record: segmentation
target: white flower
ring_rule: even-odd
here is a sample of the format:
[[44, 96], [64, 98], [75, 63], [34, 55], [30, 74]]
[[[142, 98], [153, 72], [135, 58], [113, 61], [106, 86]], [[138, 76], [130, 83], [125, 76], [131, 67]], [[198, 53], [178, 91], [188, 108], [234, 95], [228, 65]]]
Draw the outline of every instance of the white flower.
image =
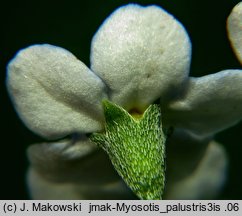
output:
[[[15, 58], [8, 65], [7, 87], [15, 107], [20, 117], [32, 131], [48, 139], [64, 139], [57, 141], [29, 146], [28, 153], [31, 165], [28, 175], [28, 183], [32, 197], [38, 199], [125, 199], [133, 196], [112, 167], [106, 154], [95, 146], [88, 138], [88, 134], [103, 130], [105, 124], [101, 101], [106, 98], [120, 105], [130, 112], [142, 112], [154, 101], [160, 100], [164, 126], [176, 128], [167, 144], [167, 184], [165, 198], [178, 199], [198, 199], [211, 198], [216, 195], [225, 180], [227, 163], [226, 155], [222, 146], [211, 140], [214, 134], [237, 123], [242, 118], [242, 70], [227, 70], [198, 78], [188, 77], [191, 57], [191, 43], [184, 27], [172, 16], [157, 6], [143, 7], [131, 4], [118, 9], [107, 19], [94, 36], [91, 46], [91, 70], [87, 67], [67, 50], [51, 45], [35, 45], [19, 51]], [[241, 28], [236, 26], [241, 24], [241, 3], [230, 16], [228, 24], [231, 40], [239, 58], [241, 59]]]
[[239, 2], [234, 8], [232, 12], [228, 18], [227, 22], [227, 26], [229, 38], [236, 54], [241, 64], [242, 62], [242, 38], [241, 34], [242, 30], [242, 2]]

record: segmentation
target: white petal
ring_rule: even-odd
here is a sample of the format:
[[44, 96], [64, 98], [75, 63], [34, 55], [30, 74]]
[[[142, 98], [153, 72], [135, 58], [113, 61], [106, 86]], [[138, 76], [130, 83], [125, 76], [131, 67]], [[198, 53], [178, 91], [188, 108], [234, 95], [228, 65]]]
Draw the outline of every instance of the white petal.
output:
[[173, 182], [177, 182], [185, 178], [193, 173], [197, 166], [203, 158], [209, 143], [212, 139], [209, 137], [205, 138], [200, 138], [189, 133], [179, 128], [175, 128], [167, 139], [166, 148], [167, 157], [166, 158], [167, 167], [166, 172], [166, 180], [168, 188], [168, 194], [169, 192], [169, 188], [173, 186]]
[[40, 174], [33, 169], [29, 169], [27, 177], [28, 181], [28, 186], [31, 199], [42, 200], [84, 200], [82, 199], [89, 200], [99, 200], [122, 199], [120, 200], [129, 199], [134, 199], [134, 197], [123, 182], [119, 181], [115, 182], [111, 184], [103, 185], [90, 185], [71, 183], [61, 183], [49, 181], [41, 176]]
[[241, 64], [242, 64], [242, 2], [241, 2], [237, 4], [233, 9], [227, 20], [227, 25], [228, 35], [235, 53], [237, 56], [237, 57]]
[[120, 8], [110, 15], [98, 31], [92, 41], [91, 54], [91, 69], [100, 76], [111, 90], [111, 100], [128, 109], [135, 108], [142, 109], [161, 96], [163, 101], [180, 88], [187, 76], [190, 64], [191, 46], [188, 36], [183, 26], [171, 15], [161, 8], [156, 6], [143, 7], [132, 4]]
[[82, 136], [75, 140], [63, 140], [58, 142], [50, 143], [36, 144], [29, 147], [28, 151], [28, 155], [31, 165], [28, 174], [28, 186], [30, 194], [33, 199], [95, 199], [132, 198], [131, 192], [129, 190], [123, 183], [111, 164], [105, 152], [97, 148], [95, 144], [91, 143], [87, 137]]
[[188, 83], [187, 87], [184, 92], [181, 92], [180, 96], [166, 107], [163, 107], [163, 118], [164, 124], [186, 129], [199, 136], [208, 136], [225, 129], [239, 122], [242, 118], [242, 70], [226, 70], [213, 74], [198, 78], [191, 78]]
[[228, 166], [227, 157], [225, 151], [222, 146], [215, 142], [211, 142], [208, 147], [202, 159], [197, 166], [194, 172], [191, 173], [185, 178], [176, 182], [173, 182], [168, 189], [166, 199], [190, 199], [188, 200], [197, 199], [212, 199], [216, 197], [224, 184], [226, 178], [227, 164]]
[[50, 138], [61, 137], [76, 131], [87, 132], [92, 132], [102, 129], [101, 121], [103, 120], [102, 107], [100, 102], [105, 96], [105, 87], [102, 81], [94, 74], [80, 61], [68, 51], [61, 48], [49, 45], [35, 45], [20, 51], [12, 61], [8, 64], [7, 84], [8, 90], [17, 111], [20, 117], [26, 124], [29, 128], [38, 134]]
[[64, 200], [79, 199], [85, 199], [84, 194], [77, 192], [77, 187], [75, 187], [71, 184], [64, 183], [64, 184], [53, 182], [46, 180], [33, 169], [31, 167], [28, 172], [27, 176], [29, 193], [31, 198], [31, 199], [44, 200], [49, 199], [49, 200], [53, 199], [57, 200], [58, 199]]
[[119, 178], [113, 168], [108, 157], [104, 151], [97, 149], [96, 145], [89, 141], [89, 139], [83, 135], [80, 139], [76, 141], [70, 140], [64, 140], [56, 142], [50, 143], [46, 143], [31, 145], [28, 149], [28, 155], [30, 162], [32, 166], [42, 177], [47, 179], [51, 181], [60, 182], [76, 182], [84, 184], [94, 185], [108, 183], [112, 183]]

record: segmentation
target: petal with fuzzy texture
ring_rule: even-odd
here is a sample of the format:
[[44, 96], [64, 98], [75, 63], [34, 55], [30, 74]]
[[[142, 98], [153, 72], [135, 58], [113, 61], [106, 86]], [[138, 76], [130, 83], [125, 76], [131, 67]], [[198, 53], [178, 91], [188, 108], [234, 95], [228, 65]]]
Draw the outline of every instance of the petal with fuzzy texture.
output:
[[170, 103], [165, 108], [163, 104], [163, 120], [165, 124], [185, 129], [198, 136], [208, 136], [225, 129], [239, 122], [242, 118], [242, 70], [227, 70], [212, 74], [198, 78], [190, 78], [187, 86], [177, 99]]
[[127, 109], [144, 109], [152, 102], [160, 97], [165, 101], [174, 91], [178, 91], [181, 86], [186, 79], [189, 71], [191, 50], [191, 45], [187, 34], [183, 26], [171, 15], [159, 7], [155, 6], [144, 7], [132, 4], [120, 8], [110, 15], [94, 36], [91, 48], [91, 68], [102, 78], [109, 88], [111, 100], [116, 103]]
[[171, 136], [168, 137], [166, 145], [166, 149], [167, 159], [166, 157], [167, 168], [166, 172], [167, 178], [167, 184], [172, 186], [172, 182], [176, 182], [181, 180], [193, 173], [197, 166], [203, 158], [207, 148], [208, 144], [211, 140], [211, 137], [204, 138], [200, 138], [192, 135], [181, 129], [175, 128]]
[[93, 184], [102, 184], [108, 182], [112, 182], [119, 178], [115, 175], [117, 175], [109, 161], [108, 157], [103, 151], [99, 149], [84, 135], [76, 140], [69, 140], [67, 139], [56, 142], [31, 145], [28, 149], [28, 156], [31, 164], [34, 169], [38, 171], [43, 177], [51, 181], [62, 182], [73, 182]]
[[37, 172], [34, 169], [30, 168], [27, 175], [28, 181], [28, 186], [31, 198], [37, 200], [84, 200], [82, 199], [89, 200], [108, 200], [113, 199], [117, 200], [118, 199], [122, 200], [129, 199], [134, 199], [134, 195], [133, 195], [122, 181], [118, 181], [110, 184], [102, 185], [96, 185], [98, 186], [86, 184], [68, 183], [63, 183], [53, 182], [49, 181], [42, 176]]
[[102, 113], [101, 99], [106, 97], [105, 90], [105, 86], [101, 80], [93, 73], [80, 61], [68, 51], [64, 49], [50, 45], [34, 45], [22, 50], [18, 52], [15, 58], [8, 64], [7, 85], [8, 90], [17, 111], [20, 117], [26, 124], [29, 128], [38, 134], [48, 138], [54, 138], [61, 137], [74, 132], [94, 132], [102, 129], [103, 114]]
[[[31, 164], [28, 174], [28, 187], [32, 198], [37, 199], [137, 199], [123, 182], [113, 168], [106, 154], [102, 151], [98, 150], [96, 146], [88, 140], [86, 136], [80, 136], [77, 141], [69, 140], [63, 140], [58, 142], [38, 144], [30, 146], [28, 150], [28, 154]], [[168, 143], [167, 180], [167, 185], [164, 199], [190, 199], [213, 198], [220, 190], [226, 177], [226, 172], [227, 160], [224, 151], [220, 145], [210, 141], [210, 139], [200, 140], [176, 129], [174, 134]], [[205, 191], [200, 185], [205, 185], [210, 189]]]
[[196, 170], [184, 179], [172, 184], [172, 187], [169, 188], [168, 193], [166, 199], [186, 199], [190, 200], [195, 199], [210, 199], [216, 197], [224, 184], [226, 178], [227, 162], [227, 158], [224, 150], [221, 145], [215, 142], [211, 142], [208, 147], [207, 151], [204, 157], [199, 164]]
[[227, 25], [228, 35], [235, 53], [237, 56], [237, 57], [241, 64], [242, 64], [242, 2], [241, 2], [237, 4], [233, 9], [227, 20]]
[[111, 164], [106, 154], [101, 150], [97, 148], [95, 144], [91, 143], [87, 137], [83, 135], [73, 140], [63, 140], [58, 142], [37, 144], [33, 145], [28, 148], [28, 156], [31, 164], [28, 174], [28, 189], [29, 187], [31, 197], [35, 199], [97, 199], [132, 198], [132, 194], [128, 188], [123, 183]]

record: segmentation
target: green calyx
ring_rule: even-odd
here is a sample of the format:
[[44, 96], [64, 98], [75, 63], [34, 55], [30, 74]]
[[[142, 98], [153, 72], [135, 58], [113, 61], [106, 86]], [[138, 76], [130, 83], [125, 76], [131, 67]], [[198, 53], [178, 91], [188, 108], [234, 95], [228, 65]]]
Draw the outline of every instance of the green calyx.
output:
[[161, 113], [158, 105], [150, 105], [144, 113], [142, 117], [138, 119], [133, 118], [128, 112], [121, 107], [106, 100], [103, 102], [105, 118], [106, 118], [105, 133], [95, 133], [91, 135], [90, 139], [105, 150], [118, 173], [135, 194], [141, 199], [161, 199], [164, 190], [165, 182], [165, 145], [166, 137], [162, 130], [161, 121]]

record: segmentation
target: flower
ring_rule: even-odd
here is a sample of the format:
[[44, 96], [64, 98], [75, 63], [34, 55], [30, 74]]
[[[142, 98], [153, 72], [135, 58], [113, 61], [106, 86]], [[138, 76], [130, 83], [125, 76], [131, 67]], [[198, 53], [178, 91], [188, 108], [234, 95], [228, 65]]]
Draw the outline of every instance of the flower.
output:
[[[222, 145], [212, 140], [214, 134], [237, 123], [242, 118], [242, 95], [241, 91], [242, 75], [241, 70], [227, 70], [198, 78], [188, 77], [191, 58], [191, 44], [185, 29], [176, 19], [161, 8], [156, 6], [143, 7], [131, 4], [116, 10], [103, 24], [94, 36], [91, 47], [91, 70], [87, 67], [67, 50], [51, 45], [35, 45], [22, 50], [15, 57], [8, 65], [7, 86], [10, 96], [21, 119], [32, 131], [45, 138], [56, 141], [33, 145], [28, 148], [28, 156], [31, 164], [28, 174], [28, 185], [33, 199], [122, 199], [134, 197], [113, 168], [106, 154], [88, 139], [88, 134], [102, 131], [105, 123], [101, 103], [102, 99], [108, 99], [121, 106], [131, 113], [137, 112], [141, 113], [153, 102], [159, 100], [161, 106], [163, 126], [176, 128], [167, 143], [167, 184], [165, 198], [174, 199], [199, 199], [210, 198], [216, 195], [226, 179], [227, 157]], [[236, 14], [241, 13], [241, 3], [233, 11], [228, 20], [228, 28], [231, 41], [240, 59], [241, 55], [240, 36], [242, 31], [236, 26], [241, 24]]]
[[228, 35], [235, 53], [236, 53], [238, 59], [242, 64], [242, 39], [241, 35], [242, 23], [242, 2], [241, 2], [237, 4], [232, 11], [232, 12], [228, 18], [227, 23]]

